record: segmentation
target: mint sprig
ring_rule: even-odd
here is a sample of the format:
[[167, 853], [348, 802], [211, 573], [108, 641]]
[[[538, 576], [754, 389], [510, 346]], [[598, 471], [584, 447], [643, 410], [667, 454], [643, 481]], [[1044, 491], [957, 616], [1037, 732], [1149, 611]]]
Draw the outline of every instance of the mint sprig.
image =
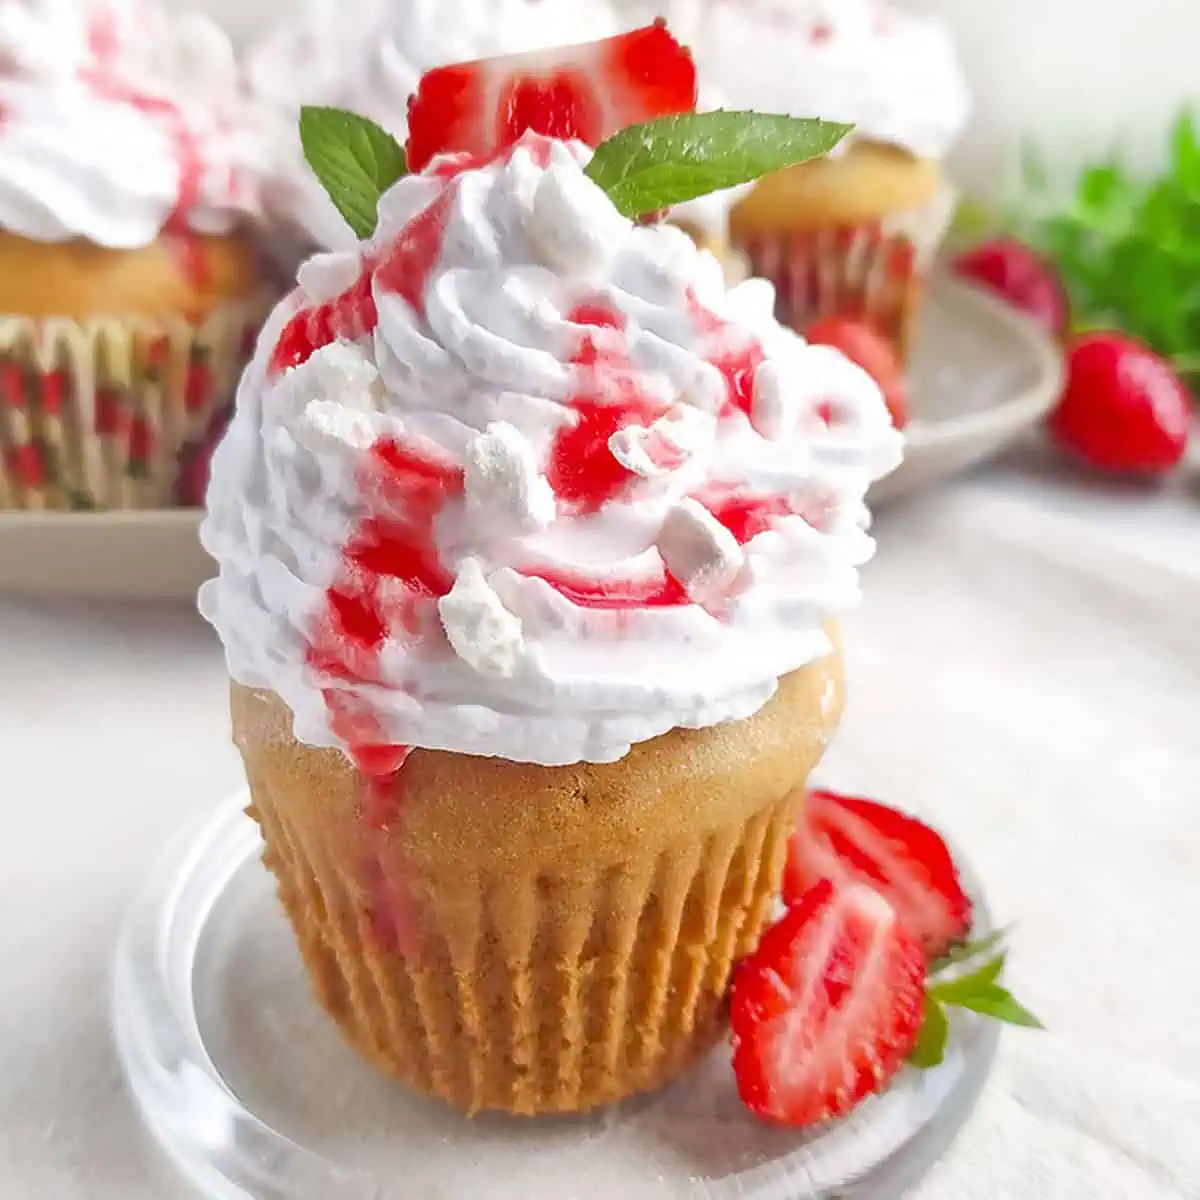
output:
[[408, 171], [405, 151], [391, 134], [367, 118], [337, 108], [308, 106], [301, 109], [300, 136], [306, 159], [338, 210], [359, 239], [373, 235], [377, 222], [377, 205], [382, 194]]
[[[754, 180], [762, 175], [827, 154], [851, 130], [849, 125], [756, 113], [721, 112], [680, 114], [627, 128], [598, 146], [586, 174], [605, 191], [619, 211], [632, 218]], [[306, 107], [301, 110], [300, 133], [306, 159], [340, 213], [361, 240], [374, 234], [380, 196], [408, 171], [405, 151], [391, 134], [368, 119], [337, 108]]]
[[1033, 147], [1023, 155], [1022, 187], [1009, 221], [1017, 233], [1057, 264], [1070, 298], [1078, 328], [1119, 328], [1139, 338], [1172, 361], [1178, 371], [1200, 385], [1200, 128], [1191, 112], [1184, 111], [1173, 126], [1164, 170], [1156, 177], [1142, 177], [1115, 155], [1084, 167], [1071, 182], [1058, 179]]
[[[917, 1042], [908, 1059], [910, 1065], [927, 1070], [943, 1063], [949, 1034], [946, 1008], [958, 1008], [1023, 1028], [1043, 1029], [1042, 1023], [999, 982], [1006, 964], [1006, 954], [1000, 953], [969, 973], [946, 979], [938, 977], [943, 968], [939, 964], [926, 988], [926, 1005], [924, 1021]], [[964, 948], [968, 951], [958, 961], [967, 961], [980, 955], [989, 943], [993, 946], [1003, 938], [1001, 933]]]
[[624, 129], [598, 147], [586, 171], [625, 216], [633, 218], [754, 180], [764, 175], [816, 158], [832, 150], [850, 131], [850, 126], [831, 122], [749, 112], [719, 111], [670, 116]]

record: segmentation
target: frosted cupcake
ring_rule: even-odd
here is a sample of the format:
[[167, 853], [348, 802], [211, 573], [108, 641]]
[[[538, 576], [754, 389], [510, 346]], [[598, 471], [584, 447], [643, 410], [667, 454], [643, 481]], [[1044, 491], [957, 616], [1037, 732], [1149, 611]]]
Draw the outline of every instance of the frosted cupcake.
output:
[[713, 0], [701, 38], [703, 68], [735, 108], [770, 109], [852, 123], [856, 130], [839, 154], [764, 178], [732, 213], [732, 240], [747, 256], [754, 272], [776, 283], [779, 319], [802, 331], [812, 321], [831, 314], [865, 317], [906, 351], [925, 276], [952, 214], [953, 194], [940, 164], [969, 117], [969, 97], [953, 44], [942, 25], [873, 0]]
[[[675, 227], [632, 219], [689, 196], [646, 184], [635, 159], [677, 168], [699, 152], [721, 167], [721, 145], [696, 125], [681, 139], [656, 124], [635, 143], [609, 137], [625, 125], [689, 111], [696, 98], [692, 62], [659, 26], [538, 61], [506, 59], [430, 72], [412, 106], [406, 174], [376, 198], [370, 172], [400, 156], [378, 129], [341, 118], [305, 125], [309, 156], [351, 178], [338, 206], [360, 233], [346, 250], [313, 258], [266, 327], [240, 389], [235, 419], [215, 458], [203, 539], [221, 569], [201, 593], [201, 609], [221, 635], [233, 680], [233, 722], [269, 864], [321, 1002], [355, 1045], [385, 1071], [470, 1113], [484, 1108], [526, 1113], [582, 1110], [666, 1083], [721, 1037], [732, 964], [755, 945], [773, 907], [803, 785], [839, 720], [843, 682], [832, 622], [858, 598], [858, 567], [871, 553], [863, 494], [898, 459], [899, 443], [875, 384], [834, 350], [809, 346], [773, 319], [771, 287], [759, 280], [729, 289], [715, 260]], [[805, 124], [802, 138], [777, 151], [780, 164], [815, 152]], [[372, 147], [360, 167], [346, 166], [349, 144]]]
[[219, 31], [198, 17], [171, 22], [155, 10], [113, 0], [0, 0], [0, 433], [0, 508], [150, 507], [173, 503], [182, 464], [232, 400], [233, 385], [248, 352], [261, 276], [245, 226], [256, 209], [255, 152], [230, 45]]

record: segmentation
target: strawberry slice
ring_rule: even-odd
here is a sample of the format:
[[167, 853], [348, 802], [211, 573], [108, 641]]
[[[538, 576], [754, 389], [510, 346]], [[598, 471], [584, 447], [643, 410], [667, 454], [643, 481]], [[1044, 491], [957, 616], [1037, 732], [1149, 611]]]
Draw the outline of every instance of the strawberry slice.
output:
[[924, 1015], [926, 969], [921, 945], [886, 900], [870, 887], [821, 880], [765, 935], [754, 954], [740, 965], [734, 979], [730, 1014], [734, 1040], [734, 1068], [740, 1098], [758, 1116], [778, 1124], [805, 1126], [842, 1116], [891, 1081], [915, 1045]]
[[527, 130], [555, 139], [578, 139], [594, 147], [626, 126], [692, 110], [696, 103], [696, 75], [692, 58], [659, 21], [648, 27], [602, 41], [551, 50], [482, 60], [440, 68], [426, 73], [409, 105], [408, 165], [411, 171], [420, 171], [438, 154], [462, 151], [483, 162], [515, 144]]
[[798, 827], [790, 840], [783, 889], [784, 902], [792, 903], [822, 878], [841, 883], [857, 882], [868, 885], [883, 895], [922, 942], [929, 960], [936, 959], [968, 934], [973, 909], [961, 886], [952, 857], [940, 835], [921, 822], [890, 807], [864, 799], [815, 790], [808, 795]]

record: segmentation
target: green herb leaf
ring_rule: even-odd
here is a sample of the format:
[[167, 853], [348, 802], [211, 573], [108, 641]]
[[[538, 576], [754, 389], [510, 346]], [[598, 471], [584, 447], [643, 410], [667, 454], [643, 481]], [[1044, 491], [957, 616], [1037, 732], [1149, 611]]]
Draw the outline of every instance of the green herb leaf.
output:
[[948, 1021], [943, 1006], [935, 999], [927, 998], [924, 1019], [916, 1044], [908, 1056], [908, 1063], [920, 1069], [930, 1069], [941, 1064], [944, 1060], [949, 1031]]
[[1006, 956], [1001, 954], [973, 972], [956, 979], [932, 984], [928, 990], [930, 995], [945, 1003], [956, 1004], [959, 997], [968, 997], [993, 984], [1000, 976], [1005, 966]]
[[983, 956], [1001, 944], [1008, 937], [1009, 929], [1005, 927], [994, 931], [982, 938], [966, 942], [953, 948], [933, 965], [930, 973], [935, 976], [951, 966], [963, 963]]
[[1056, 263], [1069, 294], [1075, 328], [1119, 328], [1142, 340], [1175, 363], [1182, 376], [1191, 376], [1200, 357], [1200, 129], [1192, 112], [1184, 110], [1171, 130], [1165, 168], [1157, 178], [1146, 178], [1113, 156], [1086, 167], [1072, 180], [1052, 179], [1036, 149], [1026, 146], [1022, 174], [1024, 193], [1009, 223], [1012, 230]]
[[819, 157], [834, 148], [852, 127], [830, 122], [747, 112], [717, 111], [673, 116], [626, 128], [598, 147], [586, 171], [590, 178], [602, 188], [624, 216], [635, 217], [757, 179], [766, 174]]
[[1172, 156], [1175, 176], [1185, 194], [1200, 204], [1200, 139], [1192, 113], [1185, 110], [1177, 120], [1172, 131]]
[[1039, 1020], [1015, 999], [1007, 989], [997, 984], [991, 984], [970, 995], [963, 996], [953, 1000], [942, 1000], [947, 1004], [972, 1011], [1012, 1025], [1042, 1030], [1044, 1026]]
[[372, 121], [341, 109], [305, 106], [300, 113], [300, 136], [306, 159], [338, 210], [359, 239], [368, 238], [375, 232], [379, 197], [408, 171], [405, 151], [392, 135]]
[[1001, 953], [970, 973], [955, 979], [931, 983], [927, 988], [927, 998], [930, 1003], [965, 1009], [1016, 1025], [1039, 1029], [1043, 1027], [1039, 1021], [1013, 997], [1007, 989], [998, 983], [1006, 963], [1006, 955]]

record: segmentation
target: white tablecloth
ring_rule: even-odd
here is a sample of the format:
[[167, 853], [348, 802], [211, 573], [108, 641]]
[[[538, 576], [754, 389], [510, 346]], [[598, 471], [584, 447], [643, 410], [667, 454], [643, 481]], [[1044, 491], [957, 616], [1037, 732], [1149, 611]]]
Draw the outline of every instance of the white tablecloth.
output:
[[[867, 578], [868, 604], [849, 624], [852, 706], [823, 780], [923, 808], [969, 848], [1003, 919], [1018, 921], [1012, 981], [1051, 1032], [1006, 1035], [997, 1071], [972, 1122], [943, 1164], [918, 1190], [919, 1200], [1058, 1200], [1200, 1196], [1200, 951], [1200, 819], [1200, 470], [1163, 489], [1115, 487], [1056, 472], [1034, 454], [894, 506], [879, 521], [881, 551]], [[167, 835], [237, 787], [239, 766], [227, 742], [224, 676], [219, 648], [199, 619], [181, 608], [94, 607], [0, 600], [0, 747], [4, 825], [0, 855], [0, 1197], [15, 1200], [174, 1200], [188, 1196], [142, 1131], [124, 1091], [107, 1028], [107, 974], [117, 924], [129, 895]]]

